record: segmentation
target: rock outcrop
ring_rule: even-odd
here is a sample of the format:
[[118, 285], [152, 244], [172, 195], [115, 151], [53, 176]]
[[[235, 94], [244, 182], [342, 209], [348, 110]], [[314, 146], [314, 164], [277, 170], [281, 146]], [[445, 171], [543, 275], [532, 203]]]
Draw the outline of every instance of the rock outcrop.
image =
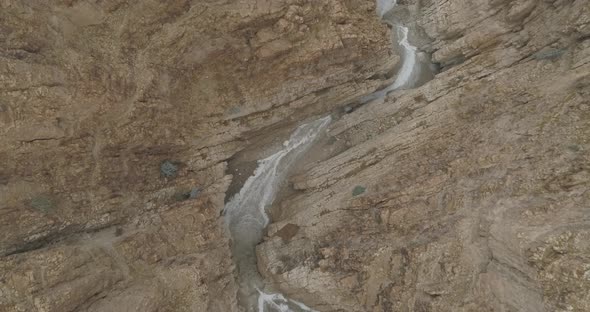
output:
[[0, 198], [0, 311], [237, 311], [236, 288], [227, 232], [219, 216], [231, 178], [226, 172], [226, 160], [273, 129], [277, 133], [310, 116], [327, 113], [339, 105], [369, 92], [387, 79], [399, 58], [390, 52], [387, 28], [373, 17], [374, 3], [360, 0], [218, 1], [163, 1], [87, 0], [0, 1]]
[[358, 99], [391, 83], [401, 57], [391, 50], [388, 27], [378, 21], [373, 0], [94, 1], [90, 0], [0, 1], [0, 242], [0, 311], [66, 312], [71, 311], [239, 311], [231, 242], [220, 215], [232, 180], [227, 163], [253, 160], [265, 147], [281, 141], [299, 122], [346, 106], [344, 115], [332, 125], [313, 162], [300, 167], [272, 211], [273, 222], [257, 250], [259, 271], [283, 293], [320, 311], [590, 311], [590, 3], [586, 0], [400, 0], [392, 15], [410, 29], [410, 41], [441, 70], [433, 79], [417, 88], [393, 92], [359, 107]]
[[276, 217], [264, 242], [258, 247], [259, 269], [286, 294], [322, 311], [590, 311], [590, 60], [590, 2], [583, 0], [561, 1], [454, 1], [432, 0], [428, 1], [400, 1], [397, 13], [413, 29], [414, 37], [410, 39], [440, 65], [441, 73], [420, 88], [395, 92], [361, 107], [332, 125], [328, 142], [345, 144], [347, 149], [308, 166], [291, 179], [296, 192], [275, 205]]

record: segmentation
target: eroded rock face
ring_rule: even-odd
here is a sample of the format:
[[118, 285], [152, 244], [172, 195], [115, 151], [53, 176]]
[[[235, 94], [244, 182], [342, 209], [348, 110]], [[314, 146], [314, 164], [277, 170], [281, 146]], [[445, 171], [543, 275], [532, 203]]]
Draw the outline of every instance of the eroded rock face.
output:
[[301, 171], [292, 181], [298, 192], [277, 204], [280, 218], [270, 225], [267, 238], [258, 248], [259, 268], [267, 278], [273, 280], [283, 292], [322, 311], [590, 311], [590, 205], [590, 101], [590, 4], [586, 1], [431, 1], [400, 2], [413, 17], [404, 19], [418, 32], [431, 38], [418, 47], [431, 54], [442, 70], [432, 81], [416, 89], [395, 92], [382, 101], [371, 102], [334, 123], [329, 132], [334, 141], [345, 142], [349, 148]]
[[[244, 149], [265, 141], [309, 116], [324, 114], [393, 81], [389, 75], [400, 59], [390, 51], [387, 27], [378, 22], [373, 1], [356, 0], [121, 1], [0, 1], [0, 248], [0, 311], [237, 311], [236, 288], [228, 238], [219, 216], [230, 181], [225, 162]], [[259, 270], [284, 293], [320, 311], [590, 311], [590, 194], [590, 143], [590, 6], [587, 1], [482, 0], [462, 1], [398, 1], [400, 21], [414, 30], [410, 40], [440, 65], [441, 73], [418, 89], [402, 91], [347, 112], [329, 131], [336, 152], [291, 179], [296, 191], [278, 203], [276, 217], [258, 251]]]
[[116, 1], [0, 1], [0, 223], [0, 311], [236, 311], [236, 289], [227, 233], [219, 216], [231, 177], [226, 172], [225, 161], [271, 129], [287, 128], [312, 115], [323, 114], [382, 85], [400, 58], [390, 52], [387, 28], [373, 17], [374, 5], [371, 1], [312, 1], [308, 0], [268, 1], [244, 0], [228, 1]]

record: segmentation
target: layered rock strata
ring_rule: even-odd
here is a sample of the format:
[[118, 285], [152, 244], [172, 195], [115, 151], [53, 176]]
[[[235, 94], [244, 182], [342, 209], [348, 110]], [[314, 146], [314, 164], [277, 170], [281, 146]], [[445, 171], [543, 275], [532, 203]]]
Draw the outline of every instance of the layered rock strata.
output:
[[411, 41], [440, 65], [441, 73], [420, 88], [393, 92], [383, 100], [376, 100], [343, 117], [330, 128], [331, 142], [345, 144], [348, 148], [304, 169], [291, 180], [297, 192], [277, 203], [274, 223], [270, 225], [266, 240], [258, 247], [259, 269], [286, 294], [322, 311], [590, 311], [590, 156], [590, 4], [586, 1], [453, 1], [433, 0], [400, 2], [397, 13], [412, 30]]
[[123, 1], [56, 0], [52, 1], [0, 1], [0, 224], [0, 311], [237, 311], [236, 287], [227, 231], [219, 216], [231, 177], [226, 170], [226, 161], [247, 146], [264, 141], [268, 134], [286, 132], [303, 119], [335, 109], [339, 105], [365, 94], [388, 80], [399, 58], [390, 52], [387, 28], [372, 16], [375, 8], [371, 1], [257, 1], [247, 0], [225, 1]]

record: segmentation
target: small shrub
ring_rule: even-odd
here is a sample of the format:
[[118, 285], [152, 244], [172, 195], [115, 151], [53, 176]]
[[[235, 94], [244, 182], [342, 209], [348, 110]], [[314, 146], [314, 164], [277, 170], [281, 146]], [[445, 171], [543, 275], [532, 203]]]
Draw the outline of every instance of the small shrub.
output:
[[579, 152], [580, 151], [580, 147], [579, 146], [574, 144], [575, 145], [570, 145], [569, 144], [568, 149], [575, 152]]
[[232, 107], [227, 110], [227, 114], [230, 115], [235, 115], [240, 113], [241, 111], [240, 107], [239, 107], [233, 106], [235, 107]]
[[184, 189], [180, 190], [173, 194], [173, 198], [174, 200], [179, 202], [191, 199], [194, 199], [198, 197], [201, 191], [201, 189], [197, 187], [193, 187], [195, 188], [188, 189]]
[[160, 165], [160, 170], [161, 176], [168, 178], [173, 178], [174, 176], [175, 178], [178, 173], [178, 166], [169, 160], [164, 160]]
[[32, 208], [38, 211], [43, 213], [47, 213], [54, 209], [55, 208], [55, 204], [53, 200], [49, 196], [45, 195], [37, 195], [30, 199], [29, 206]]
[[366, 190], [366, 188], [362, 186], [359, 185], [354, 188], [352, 192], [352, 196], [357, 196], [363, 194]]
[[560, 57], [564, 54], [566, 50], [564, 49], [559, 49], [549, 48], [551, 49], [546, 49], [535, 53], [534, 55], [533, 53], [533, 57], [538, 60], [551, 60], [556, 59]]
[[191, 192], [186, 190], [182, 190], [173, 194], [173, 199], [178, 202], [184, 201], [190, 199], [190, 196]]
[[190, 199], [194, 199], [198, 197], [200, 195], [201, 191], [201, 189], [197, 187], [195, 187], [191, 189], [189, 196]]

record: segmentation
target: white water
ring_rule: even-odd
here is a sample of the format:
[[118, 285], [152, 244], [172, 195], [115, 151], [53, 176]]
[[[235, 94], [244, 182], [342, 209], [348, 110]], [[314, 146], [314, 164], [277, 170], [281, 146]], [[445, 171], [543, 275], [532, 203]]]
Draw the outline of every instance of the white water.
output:
[[376, 10], [379, 17], [383, 19], [383, 16], [394, 8], [397, 3], [397, 0], [377, 0], [376, 6]]
[[[281, 150], [274, 154], [258, 162], [258, 166], [253, 174], [245, 183], [241, 190], [225, 206], [225, 217], [233, 239], [233, 253], [239, 271], [240, 294], [241, 304], [245, 306], [248, 311], [268, 312], [288, 312], [295, 311], [316, 312], [304, 304], [290, 299], [279, 293], [266, 293], [260, 290], [264, 285], [257, 268], [255, 248], [262, 238], [263, 232], [269, 222], [266, 210], [273, 202], [278, 191], [290, 168], [297, 158], [307, 150], [318, 136], [327, 126], [332, 119], [328, 116], [300, 126], [294, 132]], [[408, 42], [408, 27], [397, 25], [399, 44], [403, 49], [403, 61], [402, 66], [395, 81], [389, 86], [364, 98], [364, 102], [383, 97], [390, 91], [406, 87], [412, 83], [416, 70], [416, 48]], [[394, 8], [397, 0], [377, 0], [377, 14], [382, 17]]]
[[274, 201], [276, 194], [288, 171], [297, 158], [309, 148], [317, 137], [327, 126], [332, 118], [328, 116], [300, 126], [293, 133], [282, 149], [274, 154], [258, 162], [258, 166], [253, 174], [245, 183], [241, 190], [225, 206], [225, 218], [233, 238], [233, 252], [238, 267], [240, 283], [241, 301], [249, 309], [253, 308], [252, 297], [258, 296], [257, 306], [259, 312], [270, 311], [289, 311], [296, 309], [307, 311], [313, 311], [302, 304], [286, 298], [280, 294], [268, 294], [258, 290], [264, 286], [257, 270], [256, 262], [255, 247], [262, 239], [263, 231], [269, 223], [269, 219], [265, 209]]
[[[399, 46], [403, 49], [402, 62], [402, 66], [399, 71], [395, 80], [392, 84], [381, 90], [361, 98], [361, 103], [366, 103], [373, 100], [383, 98], [390, 92], [396, 90], [405, 88], [410, 86], [415, 82], [416, 78], [419, 74], [420, 68], [417, 63], [417, 48], [409, 43], [408, 37], [409, 29], [402, 25], [395, 25]], [[377, 12], [381, 17], [394, 8], [397, 2], [396, 0], [377, 0]]]
[[290, 312], [293, 306], [298, 307], [301, 311], [310, 312], [316, 312], [302, 303], [297, 301], [293, 300], [287, 298], [281, 294], [270, 294], [259, 291], [258, 304], [258, 312], [263, 312], [269, 309], [273, 309], [280, 312]]
[[402, 66], [394, 83], [390, 86], [391, 90], [394, 90], [408, 86], [414, 76], [414, 73], [416, 69], [416, 52], [417, 48], [409, 43], [408, 38], [408, 28], [400, 25], [401, 26], [397, 26], [398, 34], [401, 33], [401, 38], [399, 42], [400, 46], [403, 47], [403, 62]]

